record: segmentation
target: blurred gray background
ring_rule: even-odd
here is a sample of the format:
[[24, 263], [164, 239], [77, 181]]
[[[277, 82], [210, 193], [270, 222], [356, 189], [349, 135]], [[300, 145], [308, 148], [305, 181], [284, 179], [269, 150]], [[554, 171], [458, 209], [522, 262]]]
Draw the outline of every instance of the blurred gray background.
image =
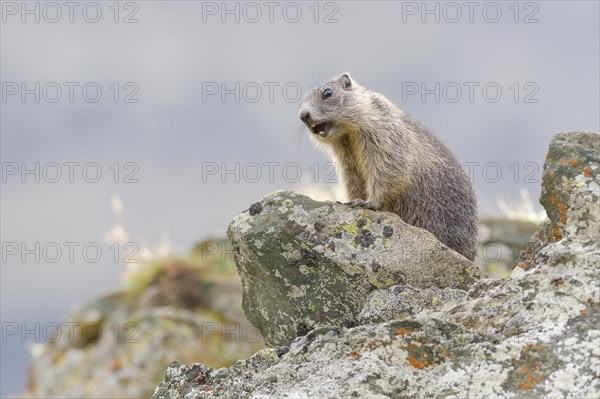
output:
[[[271, 17], [264, 3], [229, 2], [224, 15], [221, 2], [173, 1], [141, 1], [118, 3], [77, 3], [70, 23], [68, 7], [61, 6], [62, 17], [44, 3], [26, 2], [33, 14], [22, 13], [21, 2], [3, 2], [1, 34], [1, 152], [3, 175], [1, 198], [2, 265], [1, 270], [1, 316], [3, 327], [0, 397], [23, 390], [29, 356], [24, 341], [39, 341], [41, 329], [50, 322], [60, 323], [71, 307], [121, 286], [124, 268], [105, 242], [105, 233], [117, 223], [125, 228], [130, 240], [156, 249], [168, 237], [170, 251], [184, 255], [194, 243], [212, 234], [223, 235], [232, 217], [273, 190], [326, 185], [328, 157], [316, 150], [299, 123], [296, 87], [303, 91], [341, 72], [348, 72], [360, 83], [383, 94], [436, 133], [462, 161], [475, 164], [473, 178], [483, 216], [498, 213], [498, 200], [517, 201], [525, 188], [537, 205], [542, 167], [549, 140], [556, 132], [578, 130], [599, 131], [599, 2], [593, 1], [483, 2], [470, 11], [463, 3], [370, 1], [275, 3]], [[50, 246], [37, 262], [32, 255], [12, 254], [11, 242], [31, 248], [57, 242], [64, 252], [57, 262]], [[81, 247], [90, 242], [103, 246], [102, 256], [96, 264], [83, 258]], [[99, 165], [103, 176], [94, 184], [82, 177], [83, 164]], [[202, 175], [211, 167], [234, 169], [239, 162], [239, 182], [233, 174]], [[225, 87], [234, 90], [239, 82], [239, 103], [233, 95], [210, 94], [209, 89]], [[110, 202], [114, 194], [120, 196], [125, 212], [116, 217]], [[292, 161], [301, 166], [302, 178], [295, 182], [295, 168], [283, 175], [283, 166]], [[27, 336], [7, 334], [7, 328], [16, 325], [35, 331]], [[40, 162], [39, 184], [34, 173], [21, 177], [21, 168], [33, 168]], [[39, 103], [31, 93], [22, 98], [21, 88], [34, 89], [39, 81]], [[55, 163], [62, 165], [62, 178], [52, 184]], [[68, 257], [66, 242], [77, 242], [72, 262]], [[69, 182], [67, 162], [75, 162], [73, 182]], [[95, 95], [93, 86], [103, 89], [98, 102], [87, 101]], [[65, 82], [74, 82], [73, 102]], [[81, 88], [91, 81], [91, 87], [85, 99]], [[54, 103], [57, 85], [62, 88], [62, 97]], [[268, 163], [273, 161], [273, 181], [268, 177]], [[262, 177], [256, 178], [256, 163], [262, 167]], [[87, 179], [95, 177], [94, 169], [88, 169]], [[257, 98], [256, 87], [262, 87], [262, 96]], [[423, 99], [421, 88], [431, 90]], [[475, 88], [470, 100], [468, 86]], [[275, 88], [270, 99], [268, 86]], [[458, 99], [456, 86], [463, 89]]]

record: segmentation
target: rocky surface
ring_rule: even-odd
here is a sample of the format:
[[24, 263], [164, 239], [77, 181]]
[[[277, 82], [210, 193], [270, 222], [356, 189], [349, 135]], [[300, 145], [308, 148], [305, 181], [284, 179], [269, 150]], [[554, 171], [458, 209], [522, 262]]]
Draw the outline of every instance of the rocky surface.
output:
[[320, 326], [348, 327], [356, 324], [356, 317], [363, 307], [370, 292], [396, 284], [407, 284], [417, 287], [453, 287], [466, 289], [483, 275], [478, 267], [440, 242], [428, 231], [406, 224], [396, 214], [353, 208], [331, 202], [317, 202], [305, 196], [288, 191], [272, 193], [235, 218], [229, 227], [228, 233], [236, 254], [236, 262], [243, 286], [243, 307], [251, 322], [260, 329], [268, 346], [288, 345], [294, 338]]
[[[331, 306], [342, 309], [364, 303], [358, 318], [371, 323], [350, 328], [330, 326], [319, 327], [296, 339], [288, 346], [264, 350], [228, 368], [212, 369], [201, 364], [183, 365], [178, 362], [171, 364], [162, 383], [157, 387], [153, 398], [430, 398], [458, 397], [549, 398], [597, 398], [600, 394], [600, 281], [599, 210], [600, 186], [597, 133], [560, 134], [552, 141], [545, 169], [550, 178], [544, 178], [544, 193], [553, 193], [557, 203], [542, 201], [551, 216], [546, 228], [561, 235], [537, 234], [527, 258], [536, 263], [516, 267], [510, 278], [478, 280], [465, 293], [450, 284], [440, 284], [425, 288], [400, 284], [373, 290], [359, 301], [347, 290], [332, 298]], [[265, 305], [258, 303], [253, 309], [247, 299], [246, 311], [251, 319], [282, 320], [293, 318], [296, 314], [270, 319], [272, 313], [262, 314]], [[383, 227], [370, 227], [370, 245], [383, 245]], [[358, 258], [353, 266], [369, 281], [369, 258]], [[244, 284], [259, 284], [264, 290], [272, 275], [265, 271]], [[580, 170], [550, 175], [549, 170], [564, 163]], [[564, 151], [555, 147], [582, 148], [576, 143], [587, 143], [596, 151]], [[290, 199], [291, 206], [281, 210], [282, 215], [304, 214]], [[252, 231], [252, 220], [246, 216], [240, 227], [242, 233]], [[295, 222], [282, 236], [303, 234]], [[307, 282], [306, 292], [314, 293], [309, 286], [321, 287], [317, 276]], [[292, 266], [280, 257], [272, 271]], [[284, 240], [282, 244], [287, 253], [302, 252]], [[321, 273], [341, 273], [330, 263], [325, 263], [333, 269], [320, 268]], [[256, 242], [257, 237], [250, 236], [238, 242]], [[265, 210], [254, 206], [254, 218]], [[290, 310], [289, 303], [283, 303], [282, 313]], [[332, 208], [331, 203], [314, 207], [317, 213], [322, 206]], [[273, 301], [286, 300], [281, 292]], [[240, 253], [250, 255], [249, 248], [241, 248]], [[327, 242], [326, 236], [316, 235], [321, 242]], [[355, 218], [343, 222], [352, 226]], [[314, 211], [305, 209], [305, 218]], [[304, 239], [309, 243], [312, 237], [309, 233]], [[266, 250], [283, 251], [278, 248], [262, 248]], [[262, 256], [257, 252], [251, 262]], [[371, 251], [373, 259], [380, 252]], [[364, 240], [357, 239], [357, 248]]]
[[441, 309], [443, 305], [453, 302], [465, 300], [467, 292], [463, 290], [454, 288], [447, 288], [441, 289], [436, 287], [424, 288], [419, 288], [408, 285], [396, 285], [386, 289], [382, 289], [374, 291], [370, 294], [361, 311], [356, 319], [359, 324], [367, 324], [397, 319], [401, 319], [428, 309]]
[[19, 397], [46, 398], [147, 398], [151, 396], [157, 383], [163, 379], [165, 369], [175, 358], [188, 363], [199, 361], [218, 367], [230, 365], [239, 359], [249, 356], [264, 347], [260, 334], [245, 317], [241, 307], [241, 283], [230, 254], [228, 262], [223, 253], [233, 251], [226, 240], [221, 239], [203, 243], [210, 247], [208, 251], [196, 250], [187, 259], [172, 259], [156, 260], [144, 265], [132, 278], [128, 289], [106, 295], [72, 311], [60, 326], [59, 334], [48, 332], [48, 342], [33, 345], [31, 349], [33, 360], [28, 377], [28, 390]]

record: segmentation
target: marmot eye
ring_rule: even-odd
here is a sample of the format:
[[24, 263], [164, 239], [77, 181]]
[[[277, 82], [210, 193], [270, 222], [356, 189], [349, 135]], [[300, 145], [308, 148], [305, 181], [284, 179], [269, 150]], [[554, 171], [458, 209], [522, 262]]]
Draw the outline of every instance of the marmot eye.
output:
[[331, 96], [333, 92], [332, 91], [332, 90], [328, 88], [329, 89], [325, 89], [322, 93], [322, 98], [325, 99], [326, 99]]

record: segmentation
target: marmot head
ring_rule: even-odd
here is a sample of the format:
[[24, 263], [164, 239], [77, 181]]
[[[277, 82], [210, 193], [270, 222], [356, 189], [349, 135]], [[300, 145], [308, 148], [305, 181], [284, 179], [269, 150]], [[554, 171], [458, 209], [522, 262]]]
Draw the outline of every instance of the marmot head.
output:
[[302, 102], [300, 106], [299, 116], [310, 132], [320, 139], [329, 140], [345, 132], [349, 132], [355, 129], [360, 122], [362, 114], [361, 107], [364, 102], [365, 96], [361, 95], [366, 90], [350, 78], [349, 74], [345, 73], [320, 86], [316, 89], [310, 92]]

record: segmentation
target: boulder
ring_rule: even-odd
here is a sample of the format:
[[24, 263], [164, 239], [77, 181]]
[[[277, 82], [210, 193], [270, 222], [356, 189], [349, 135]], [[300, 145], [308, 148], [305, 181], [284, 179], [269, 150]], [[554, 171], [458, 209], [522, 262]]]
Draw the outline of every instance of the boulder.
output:
[[428, 231], [406, 224], [397, 214], [354, 208], [332, 202], [318, 202], [290, 191], [282, 191], [269, 195], [235, 218], [229, 227], [228, 234], [234, 246], [236, 264], [243, 284], [243, 308], [252, 324], [260, 329], [267, 345], [272, 346], [288, 345], [294, 338], [320, 326], [348, 327], [356, 324], [356, 318], [372, 291], [398, 284], [409, 284], [416, 287], [459, 288], [465, 290], [484, 275], [477, 266], [440, 242]]

